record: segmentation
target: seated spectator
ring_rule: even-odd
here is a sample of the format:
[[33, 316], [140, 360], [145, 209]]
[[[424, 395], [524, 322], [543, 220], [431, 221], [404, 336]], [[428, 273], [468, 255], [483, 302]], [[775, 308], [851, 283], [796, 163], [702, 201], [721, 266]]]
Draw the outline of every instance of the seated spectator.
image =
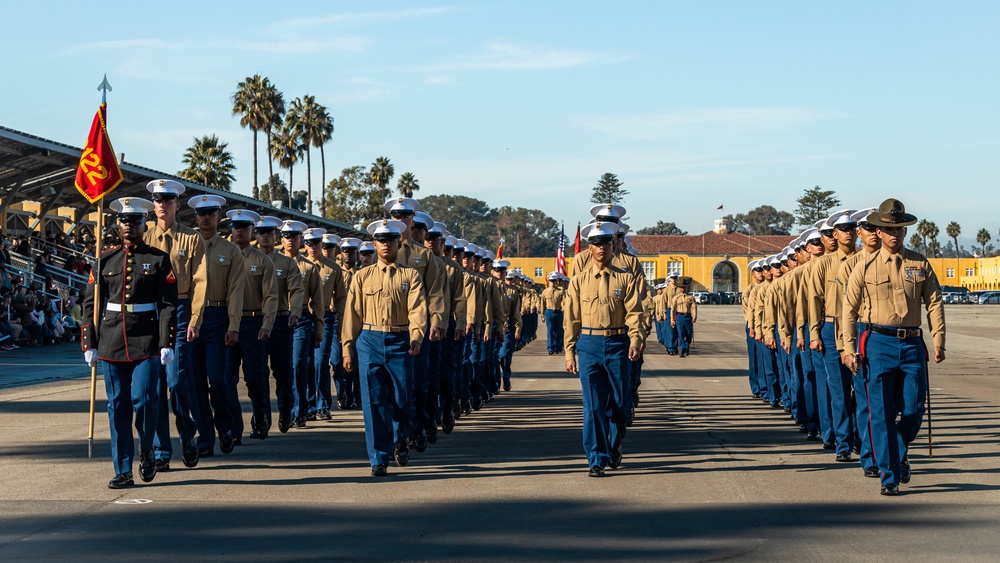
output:
[[40, 342], [43, 338], [43, 329], [40, 323], [38, 323], [36, 311], [37, 300], [33, 294], [25, 293], [19, 293], [14, 296], [13, 303], [13, 308], [18, 318], [23, 330], [27, 335], [27, 346], [41, 346]]
[[11, 302], [12, 298], [12, 292], [6, 288], [1, 288], [0, 292], [2, 292], [2, 300], [0, 300], [0, 335], [8, 336], [0, 344], [0, 348], [7, 350], [11, 350], [19, 347], [14, 342], [19, 338], [22, 328], [19, 322], [11, 320], [12, 312]]

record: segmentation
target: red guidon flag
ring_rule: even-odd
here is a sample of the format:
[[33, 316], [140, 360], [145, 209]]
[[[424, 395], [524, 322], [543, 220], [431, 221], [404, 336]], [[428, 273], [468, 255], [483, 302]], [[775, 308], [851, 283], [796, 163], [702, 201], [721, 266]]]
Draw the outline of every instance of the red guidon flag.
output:
[[98, 201], [122, 182], [123, 176], [116, 159], [115, 154], [106, 130], [106, 104], [102, 103], [94, 118], [87, 143], [83, 150], [78, 166], [75, 182], [76, 187], [85, 198], [91, 203]]

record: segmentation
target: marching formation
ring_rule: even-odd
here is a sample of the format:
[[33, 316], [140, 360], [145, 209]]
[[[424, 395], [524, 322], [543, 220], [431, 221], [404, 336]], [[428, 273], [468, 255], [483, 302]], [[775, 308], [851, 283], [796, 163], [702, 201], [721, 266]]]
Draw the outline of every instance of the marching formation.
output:
[[909, 483], [912, 469], [906, 452], [922, 426], [928, 387], [928, 357], [921, 327], [921, 304], [926, 309], [935, 363], [945, 360], [945, 323], [939, 282], [926, 257], [903, 247], [907, 227], [917, 221], [897, 199], [887, 199], [877, 208], [841, 210], [816, 223], [779, 253], [750, 263], [753, 279], [742, 294], [749, 361], [749, 382], [753, 397], [789, 413], [807, 440], [821, 442], [824, 449], [833, 450], [837, 462], [852, 462], [855, 453], [865, 476], [880, 479], [881, 495], [898, 495], [900, 483]]
[[[438, 429], [451, 434], [457, 421], [512, 388], [512, 355], [535, 337], [542, 300], [531, 280], [486, 249], [448, 234], [446, 226], [422, 212], [415, 198], [392, 198], [384, 204], [387, 218], [368, 225], [371, 241], [339, 236], [297, 221], [285, 221], [243, 209], [224, 210], [226, 199], [215, 195], [195, 196], [186, 202], [196, 213], [196, 230], [175, 221], [184, 185], [167, 179], [148, 183], [151, 200], [125, 197], [112, 202], [121, 244], [102, 253], [99, 271], [92, 272], [83, 305], [82, 347], [87, 364], [103, 363], [115, 474], [108, 487], [115, 489], [133, 486], [133, 414], [139, 442], [139, 477], [147, 483], [169, 468], [173, 452], [169, 423], [172, 412], [186, 468], [219, 451], [228, 455], [242, 442], [246, 429], [237, 385], [241, 368], [251, 406], [249, 439], [265, 440], [272, 430], [271, 379], [273, 375], [279, 433], [306, 426], [310, 421], [330, 420], [335, 397], [338, 409], [362, 409], [372, 476], [385, 476], [390, 462], [406, 466], [412, 448], [420, 453], [438, 440]], [[228, 238], [217, 232], [221, 221], [228, 223]], [[147, 229], [148, 213], [154, 212], [155, 223]], [[102, 314], [96, 327], [93, 323], [95, 308]]]

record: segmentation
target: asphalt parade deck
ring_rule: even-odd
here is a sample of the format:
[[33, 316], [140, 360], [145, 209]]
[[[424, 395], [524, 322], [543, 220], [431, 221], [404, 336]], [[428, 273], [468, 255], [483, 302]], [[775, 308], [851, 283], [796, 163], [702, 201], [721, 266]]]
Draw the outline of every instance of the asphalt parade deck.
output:
[[652, 337], [646, 363], [637, 418], [626, 439], [623, 465], [603, 479], [588, 478], [580, 437], [582, 414], [579, 380], [565, 372], [562, 356], [547, 356], [541, 338], [514, 357], [514, 389], [458, 423], [455, 431], [381, 480], [369, 476], [360, 411], [335, 411], [333, 422], [316, 422], [260, 442], [246, 439], [231, 455], [205, 459], [194, 469], [183, 468], [176, 451], [171, 470], [125, 491], [105, 488], [112, 473], [103, 386], [99, 384], [94, 459], [87, 459], [86, 428], [89, 386], [78, 345], [2, 353], [0, 363], [0, 560], [280, 560], [301, 559], [386, 560], [720, 560], [994, 560], [1000, 549], [1000, 468], [996, 462], [1000, 451], [1000, 307], [949, 306], [948, 360], [931, 371], [934, 458], [927, 457], [927, 421], [911, 452], [913, 479], [896, 498], [879, 497], [877, 480], [864, 478], [858, 464], [835, 463], [833, 454], [798, 433], [788, 415], [749, 397], [741, 316], [737, 307], [702, 307], [690, 358], [667, 357]]

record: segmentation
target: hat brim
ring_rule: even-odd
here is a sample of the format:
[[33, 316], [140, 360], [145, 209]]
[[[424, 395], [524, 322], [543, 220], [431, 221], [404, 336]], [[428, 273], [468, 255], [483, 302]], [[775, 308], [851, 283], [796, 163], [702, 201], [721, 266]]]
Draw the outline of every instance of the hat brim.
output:
[[882, 221], [878, 212], [876, 212], [868, 215], [864, 220], [864, 222], [877, 227], [901, 227], [910, 226], [916, 224], [919, 220], [913, 215], [908, 213], [904, 213], [902, 220], [895, 222]]

